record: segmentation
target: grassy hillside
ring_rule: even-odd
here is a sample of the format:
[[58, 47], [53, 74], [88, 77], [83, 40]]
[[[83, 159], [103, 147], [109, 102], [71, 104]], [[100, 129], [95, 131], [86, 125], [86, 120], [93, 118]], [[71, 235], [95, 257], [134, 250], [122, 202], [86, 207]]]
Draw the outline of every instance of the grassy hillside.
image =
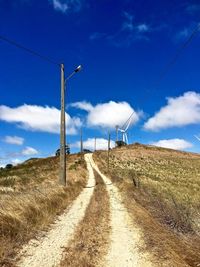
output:
[[[124, 200], [130, 210], [138, 215], [138, 222], [144, 226], [145, 238], [150, 248], [158, 250], [157, 246], [158, 242], [163, 242], [163, 247], [160, 251], [159, 256], [163, 255], [163, 251], [168, 243], [171, 248], [171, 254], [174, 251], [181, 255], [186, 255], [186, 262], [194, 266], [199, 263], [200, 255], [198, 248], [200, 244], [200, 155], [196, 154], [177, 151], [169, 149], [160, 148], [136, 144], [110, 150], [109, 170], [107, 169], [108, 163], [107, 157], [108, 153], [105, 151], [100, 151], [95, 153], [94, 157], [100, 168], [110, 176], [112, 180], [118, 187], [124, 196]], [[151, 218], [146, 215], [148, 213], [139, 212], [134, 208], [135, 201], [149, 213], [159, 224], [165, 226], [161, 229], [156, 222], [153, 224]], [[168, 229], [168, 230], [162, 233], [162, 229]], [[175, 236], [181, 237], [177, 240]]]
[[44, 159], [36, 159], [30, 160], [9, 170], [0, 170], [0, 201], [1, 205], [0, 216], [0, 266], [13, 266], [12, 261], [17, 249], [35, 235], [37, 231], [46, 229], [53, 220], [56, 214], [57, 214], [67, 207], [80, 192], [86, 183], [87, 177], [85, 162], [81, 160], [80, 155], [71, 155], [67, 157], [68, 178], [68, 187], [65, 189], [58, 185], [59, 163], [59, 157], [52, 157]]

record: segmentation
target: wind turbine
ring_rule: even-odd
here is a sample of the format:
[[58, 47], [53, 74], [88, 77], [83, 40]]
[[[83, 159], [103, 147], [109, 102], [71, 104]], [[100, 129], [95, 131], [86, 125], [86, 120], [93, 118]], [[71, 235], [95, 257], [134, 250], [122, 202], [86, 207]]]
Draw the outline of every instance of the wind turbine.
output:
[[200, 141], [200, 137], [199, 137], [195, 135], [193, 136], [199, 141]]
[[126, 144], [128, 144], [128, 139], [127, 132], [131, 123], [133, 114], [134, 114], [134, 111], [125, 123], [121, 128], [117, 127], [116, 129], [122, 133], [122, 141]]

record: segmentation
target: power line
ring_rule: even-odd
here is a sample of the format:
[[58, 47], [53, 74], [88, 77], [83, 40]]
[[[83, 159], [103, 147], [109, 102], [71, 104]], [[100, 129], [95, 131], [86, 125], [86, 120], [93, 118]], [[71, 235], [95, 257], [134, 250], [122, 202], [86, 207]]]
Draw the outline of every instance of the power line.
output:
[[180, 55], [184, 50], [186, 48], [187, 48], [192, 41], [195, 36], [200, 32], [200, 23], [198, 23], [197, 28], [196, 26], [190, 35], [182, 45], [180, 46], [175, 55], [172, 59], [173, 60], [169, 61], [163, 69], [163, 70], [160, 74], [158, 80], [156, 84], [158, 85], [168, 72], [172, 66], [176, 63]]
[[44, 60], [49, 62], [49, 63], [59, 66], [61, 65], [50, 58], [42, 55], [37, 52], [22, 45], [10, 39], [8, 39], [8, 38], [1, 35], [0, 36], [0, 40], [2, 40], [10, 44], [11, 45], [12, 45], [29, 53], [35, 56], [39, 57]]
[[144, 104], [144, 103], [147, 99], [147, 96], [151, 97], [154, 93], [154, 98], [155, 96], [155, 94], [158, 92], [159, 86], [161, 82], [171, 68], [177, 61], [179, 58], [181, 54], [190, 44], [194, 38], [200, 31], [200, 23], [198, 23], [196, 27], [193, 30], [190, 35], [178, 49], [177, 49], [175, 54], [173, 58], [168, 62], [160, 73], [156, 81], [156, 79], [155, 78], [154, 86], [155, 87], [151, 89], [147, 89], [145, 92], [145, 98], [144, 95], [141, 102], [140, 100], [140, 106]]

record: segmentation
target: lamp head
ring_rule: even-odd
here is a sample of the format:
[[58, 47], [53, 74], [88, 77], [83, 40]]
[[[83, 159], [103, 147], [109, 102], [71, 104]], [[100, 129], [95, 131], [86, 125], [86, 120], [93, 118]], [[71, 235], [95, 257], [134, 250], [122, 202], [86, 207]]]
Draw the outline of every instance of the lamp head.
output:
[[74, 71], [77, 73], [78, 72], [82, 69], [82, 66], [80, 64]]

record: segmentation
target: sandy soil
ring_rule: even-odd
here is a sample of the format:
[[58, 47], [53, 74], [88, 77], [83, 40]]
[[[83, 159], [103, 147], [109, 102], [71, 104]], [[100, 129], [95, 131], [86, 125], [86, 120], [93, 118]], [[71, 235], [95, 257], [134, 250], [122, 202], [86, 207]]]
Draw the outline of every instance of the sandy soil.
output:
[[116, 188], [106, 176], [101, 173], [97, 166], [94, 162], [91, 155], [88, 156], [90, 160], [92, 167], [100, 174], [104, 181], [107, 185], [107, 189], [109, 193], [110, 197], [111, 215], [111, 228], [110, 247], [106, 257], [105, 258], [102, 263], [102, 266], [111, 267], [131, 267], [135, 266], [140, 267], [148, 267], [153, 266], [150, 260], [151, 256], [147, 253], [143, 253], [145, 252], [139, 249], [145, 245], [142, 241], [142, 235], [140, 230], [137, 225], [133, 225], [130, 217], [122, 202], [118, 189]]
[[150, 260], [152, 256], [147, 253], [144, 253], [144, 249], [140, 250], [144, 245], [141, 232], [138, 226], [134, 224], [121, 200], [120, 194], [116, 186], [111, 183], [110, 179], [101, 173], [97, 166], [94, 162], [91, 154], [86, 154], [85, 158], [89, 175], [87, 186], [73, 203], [70, 208], [65, 211], [62, 215], [58, 217], [51, 229], [42, 237], [38, 237], [38, 239], [31, 240], [22, 250], [20, 254], [20, 259], [17, 265], [19, 267], [48, 267], [59, 266], [64, 254], [65, 247], [69, 244], [73, 237], [76, 229], [78, 225], [84, 217], [86, 209], [90, 202], [95, 186], [95, 179], [93, 169], [97, 171], [107, 186], [106, 187], [108, 191], [110, 204], [110, 222], [111, 234], [109, 240], [109, 248], [107, 254], [100, 262], [100, 266], [105, 267], [131, 267], [135, 266], [140, 267], [149, 267], [153, 266]]
[[21, 257], [17, 265], [17, 266], [22, 267], [51, 267], [59, 265], [60, 261], [61, 261], [63, 252], [67, 244], [73, 236], [75, 229], [78, 224], [83, 218], [85, 214], [85, 211], [89, 203], [94, 190], [95, 181], [94, 176], [90, 162], [89, 155], [85, 155], [85, 159], [87, 164], [89, 175], [87, 186], [78, 197], [72, 204], [70, 208], [65, 211], [62, 215], [58, 217], [54, 224], [49, 232], [47, 232], [44, 236], [34, 240], [31, 240], [28, 245], [25, 246], [20, 253]]

